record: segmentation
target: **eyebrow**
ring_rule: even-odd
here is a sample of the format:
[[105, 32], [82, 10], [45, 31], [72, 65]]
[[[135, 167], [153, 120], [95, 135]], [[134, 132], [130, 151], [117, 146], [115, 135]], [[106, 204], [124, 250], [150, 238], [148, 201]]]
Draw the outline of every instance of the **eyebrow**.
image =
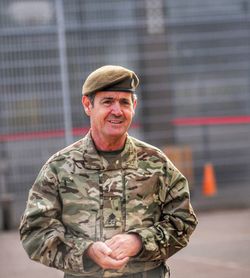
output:
[[[111, 97], [109, 97], [108, 96], [101, 98], [100, 101], [107, 100], [114, 100], [117, 98], [113, 97], [109, 96]], [[130, 98], [121, 98], [119, 99], [117, 100], [119, 101], [130, 101]]]
[[108, 100], [106, 99], [113, 100], [114, 98], [115, 97], [110, 97], [104, 96], [106, 97], [102, 97], [101, 100]]

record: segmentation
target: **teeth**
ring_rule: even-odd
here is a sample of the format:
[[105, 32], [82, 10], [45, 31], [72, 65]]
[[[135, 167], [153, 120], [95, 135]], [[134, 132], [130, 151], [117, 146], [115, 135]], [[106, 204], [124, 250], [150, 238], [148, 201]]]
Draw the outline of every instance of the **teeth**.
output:
[[110, 121], [112, 124], [120, 124], [122, 122]]
[[110, 123], [117, 124], [121, 123], [121, 121], [110, 121]]

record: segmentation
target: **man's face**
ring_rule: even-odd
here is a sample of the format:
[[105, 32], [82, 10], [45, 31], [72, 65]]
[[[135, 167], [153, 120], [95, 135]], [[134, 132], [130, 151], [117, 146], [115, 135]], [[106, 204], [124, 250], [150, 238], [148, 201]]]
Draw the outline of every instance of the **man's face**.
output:
[[136, 103], [135, 99], [133, 102], [131, 93], [123, 92], [112, 92], [104, 91], [96, 93], [93, 106], [85, 95], [83, 98], [83, 103], [85, 111], [90, 117], [90, 122], [91, 126], [92, 136], [97, 137], [103, 141], [108, 141], [112, 139], [118, 140], [126, 137], [126, 133], [132, 121], [134, 114]]

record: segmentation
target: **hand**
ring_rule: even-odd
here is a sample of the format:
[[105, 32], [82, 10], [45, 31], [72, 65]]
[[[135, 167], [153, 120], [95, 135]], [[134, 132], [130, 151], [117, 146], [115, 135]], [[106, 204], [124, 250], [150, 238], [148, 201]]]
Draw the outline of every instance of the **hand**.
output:
[[129, 259], [128, 257], [124, 257], [121, 259], [115, 259], [110, 256], [112, 252], [112, 251], [105, 243], [101, 242], [94, 242], [87, 250], [87, 255], [96, 263], [102, 268], [105, 269], [120, 269], [124, 267], [127, 263]]
[[130, 233], [132, 234], [119, 234], [106, 241], [105, 242], [107, 246], [111, 249], [112, 249], [112, 253], [110, 255], [113, 259], [120, 260], [124, 259], [125, 258], [134, 256], [138, 254], [142, 247], [142, 242], [139, 236], [139, 235]]

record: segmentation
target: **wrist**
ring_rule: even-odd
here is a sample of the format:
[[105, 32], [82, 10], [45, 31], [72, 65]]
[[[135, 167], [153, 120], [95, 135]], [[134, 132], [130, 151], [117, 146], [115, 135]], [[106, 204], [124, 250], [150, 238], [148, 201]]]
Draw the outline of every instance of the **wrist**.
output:
[[134, 237], [134, 244], [135, 244], [137, 248], [136, 247], [137, 251], [135, 255], [134, 256], [134, 257], [141, 253], [141, 252], [143, 248], [143, 243], [140, 235], [134, 232], [130, 233], [129, 234]]

